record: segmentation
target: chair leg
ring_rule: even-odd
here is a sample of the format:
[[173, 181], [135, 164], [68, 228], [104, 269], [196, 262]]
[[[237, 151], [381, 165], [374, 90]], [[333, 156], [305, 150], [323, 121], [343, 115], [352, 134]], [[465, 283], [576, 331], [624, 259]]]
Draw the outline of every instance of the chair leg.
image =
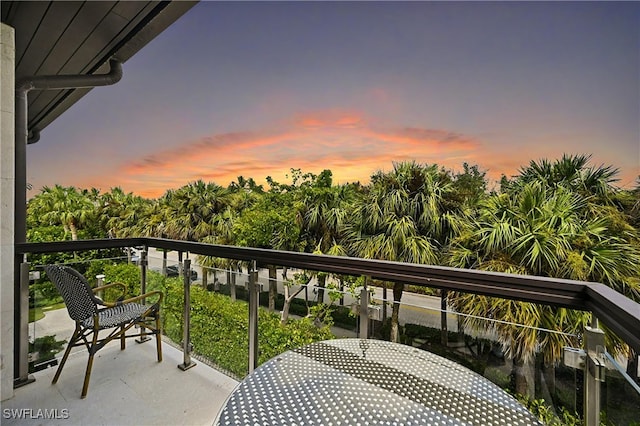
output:
[[86, 397], [88, 390], [92, 367], [94, 356], [94, 354], [90, 353], [86, 369], [85, 377], [82, 390], [81, 398], [83, 399]]
[[121, 326], [121, 339], [120, 337], [121, 345], [121, 350], [124, 350], [125, 348], [125, 338], [126, 340], [125, 333], [125, 325]]
[[56, 384], [58, 380], [62, 370], [65, 364], [70, 353], [71, 348], [74, 346], [80, 333], [80, 328], [76, 324], [76, 328], [68, 344], [62, 359], [57, 369], [51, 384]]
[[92, 343], [90, 347], [88, 347], [89, 357], [87, 364], [81, 397], [83, 399], [86, 397], [88, 389], [94, 357], [96, 350], [96, 346], [98, 335], [98, 330], [93, 330]]
[[157, 356], [158, 362], [162, 362], [162, 355], [161, 336], [161, 332], [160, 317], [158, 313], [156, 313], [156, 318], [155, 324], [156, 322], [156, 328], [155, 332], [156, 336]]

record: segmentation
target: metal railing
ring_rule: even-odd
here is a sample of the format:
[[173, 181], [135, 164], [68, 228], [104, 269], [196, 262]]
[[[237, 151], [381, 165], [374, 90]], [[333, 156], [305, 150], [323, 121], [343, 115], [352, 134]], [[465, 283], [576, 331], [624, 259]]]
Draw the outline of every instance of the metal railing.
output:
[[[257, 367], [258, 341], [257, 325], [258, 321], [258, 304], [257, 265], [279, 265], [285, 267], [357, 276], [366, 276], [381, 280], [489, 296], [588, 311], [603, 322], [632, 348], [640, 354], [640, 305], [603, 284], [530, 276], [524, 276], [473, 270], [365, 259], [219, 245], [155, 238], [128, 238], [39, 243], [16, 243], [16, 254], [26, 260], [29, 254], [81, 251], [144, 246], [143, 260], [149, 247], [155, 248], [250, 262], [252, 266], [249, 275], [249, 373]], [[599, 405], [593, 397], [598, 395], [599, 378], [597, 369], [585, 368], [585, 418], [589, 425], [599, 422]], [[196, 364], [190, 360], [189, 323], [189, 309], [186, 305], [184, 311], [185, 316], [183, 350], [185, 354], [183, 369], [187, 369]], [[17, 347], [18, 367], [16, 381], [27, 380], [25, 345]], [[27, 312], [20, 312], [16, 328], [20, 333], [17, 340], [24, 343], [29, 338], [21, 331], [28, 329], [23, 325], [28, 322]], [[585, 349], [587, 365], [600, 364], [599, 353], [588, 345]], [[187, 258], [183, 265], [185, 281], [185, 306], [189, 300], [188, 272], [190, 268], [190, 262]], [[20, 298], [28, 293], [28, 278], [22, 273]], [[368, 318], [366, 314], [361, 314], [360, 329], [366, 331]], [[144, 259], [141, 263], [143, 287], [145, 282], [147, 264]]]

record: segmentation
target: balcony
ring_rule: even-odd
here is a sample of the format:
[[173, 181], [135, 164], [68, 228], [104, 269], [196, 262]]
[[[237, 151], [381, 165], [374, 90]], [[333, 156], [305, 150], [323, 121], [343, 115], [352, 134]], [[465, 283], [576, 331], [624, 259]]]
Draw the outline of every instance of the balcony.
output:
[[[244, 329], [244, 367], [228, 375], [191, 358], [205, 351], [197, 337], [191, 338], [190, 331], [200, 332], [192, 322], [191, 291], [200, 286], [182, 285], [180, 293], [188, 302], [180, 319], [184, 333], [176, 339], [181, 351], [165, 342], [165, 360], [159, 364], [154, 361], [153, 344], [134, 345], [121, 353], [116, 344], [99, 351], [87, 400], [80, 400], [79, 396], [86, 355], [84, 350], [68, 363], [57, 385], [49, 385], [55, 369], [50, 368], [34, 374], [36, 381], [17, 390], [15, 398], [2, 404], [3, 408], [66, 409], [73, 424], [128, 424], [128, 418], [134, 424], [211, 424], [238, 381], [258, 367], [268, 342], [259, 339], [258, 298], [261, 286], [265, 291], [271, 279], [259, 273], [255, 265], [276, 265], [302, 271], [322, 271], [338, 276], [364, 276], [386, 281], [529, 302], [590, 312], [638, 353], [640, 346], [640, 306], [601, 284], [569, 281], [367, 260], [224, 246], [151, 238], [130, 239], [18, 244], [16, 249], [29, 257], [35, 254], [121, 248], [139, 246], [144, 248], [140, 264], [142, 285], [146, 285], [151, 272], [161, 259], [146, 260], [152, 248], [173, 251], [180, 265], [184, 284], [189, 284], [192, 274], [183, 271], [195, 268], [200, 278], [206, 269], [198, 263], [198, 255], [237, 260], [254, 266], [242, 272], [235, 271], [235, 288], [240, 294], [245, 286], [248, 299], [246, 318], [240, 328]], [[566, 363], [558, 364], [557, 379], [533, 368], [527, 372], [530, 384], [536, 382], [531, 398], [551, 402], [550, 387], [556, 393], [566, 393], [564, 399], [570, 412], [585, 413], [586, 424], [596, 424], [601, 411], [615, 425], [640, 416], [640, 390], [635, 379], [619, 366], [627, 359], [606, 353], [597, 345], [591, 347], [586, 344], [583, 352], [578, 345], [567, 352]], [[473, 318], [444, 305], [439, 307], [425, 302], [425, 298], [404, 296], [401, 311], [405, 316], [403, 343], [438, 353], [474, 368], [473, 362], [481, 363], [480, 374], [504, 386], [511, 380], [512, 360], [501, 351], [495, 324], [505, 323], [502, 318]], [[387, 305], [391, 303], [381, 290], [373, 292], [366, 288], [358, 294], [344, 293], [337, 305], [352, 306], [358, 317], [352, 329], [337, 331], [346, 336], [377, 336], [384, 323], [376, 320], [387, 317]], [[574, 331], [538, 329], [539, 340], [559, 333], [567, 340], [581, 344], [592, 333], [589, 329]], [[26, 344], [21, 350], [21, 377], [28, 381]], [[438, 331], [435, 340], [424, 333], [425, 328], [435, 330], [444, 325], [448, 332]], [[233, 369], [211, 355], [209, 361], [225, 370]], [[113, 410], [109, 407], [122, 407], [122, 419], [112, 420]], [[227, 275], [218, 273], [222, 286], [230, 289]], [[177, 369], [176, 365], [189, 367], [197, 361], [196, 368]], [[47, 332], [31, 326], [37, 336]], [[470, 355], [472, 362], [465, 361], [463, 354]], [[614, 396], [621, 391], [624, 402]], [[309, 284], [308, 293], [318, 289]], [[28, 286], [27, 273], [22, 284]], [[514, 324], [520, 330], [527, 326]], [[22, 343], [29, 339], [23, 334]], [[626, 417], [616, 418], [622, 412]]]

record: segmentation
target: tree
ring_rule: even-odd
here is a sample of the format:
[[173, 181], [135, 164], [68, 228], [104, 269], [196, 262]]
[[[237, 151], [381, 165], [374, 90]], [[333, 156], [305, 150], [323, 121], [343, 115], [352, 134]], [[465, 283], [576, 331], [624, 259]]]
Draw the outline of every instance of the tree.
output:
[[[444, 202], [452, 188], [450, 176], [445, 172], [438, 170], [437, 165], [428, 166], [410, 162], [394, 163], [393, 171], [387, 173], [378, 172], [371, 177], [371, 189], [356, 203], [345, 230], [345, 244], [350, 255], [366, 258], [425, 264], [438, 264], [440, 250], [452, 236], [456, 235], [461, 224], [461, 220], [455, 211], [446, 210]], [[395, 342], [399, 341], [398, 315], [404, 283], [394, 283], [393, 293], [394, 297], [391, 325], [391, 340]]]
[[[638, 290], [632, 277], [638, 275], [634, 268], [640, 260], [637, 248], [622, 239], [614, 229], [615, 216], [594, 214], [594, 205], [590, 204], [591, 196], [581, 195], [582, 191], [574, 192], [570, 186], [561, 183], [550, 186], [546, 180], [524, 183], [517, 181], [510, 193], [494, 194], [482, 203], [479, 217], [467, 224], [467, 228], [452, 244], [449, 253], [449, 265], [456, 267], [601, 282], [624, 291], [635, 285], [634, 292]], [[519, 372], [524, 364], [530, 363], [539, 347], [548, 366], [559, 361], [563, 346], [578, 344], [563, 333], [575, 332], [585, 325], [589, 318], [589, 314], [540, 305], [478, 296], [456, 294], [452, 302], [458, 311], [481, 317], [506, 319], [521, 325], [515, 326], [509, 323], [493, 323], [492, 327], [499, 335], [505, 352], [513, 358], [516, 372], [516, 391], [525, 394], [532, 392], [531, 386]], [[465, 322], [469, 326], [479, 326], [479, 321], [470, 316]], [[557, 332], [540, 334], [539, 329], [549, 329]]]
[[[159, 201], [157, 206], [153, 206], [155, 218], [154, 222], [149, 224], [147, 232], [153, 232], [158, 236], [190, 241], [199, 241], [213, 234], [217, 214], [225, 210], [230, 200], [228, 190], [214, 183], [206, 183], [202, 180], [198, 180], [175, 190], [168, 190]], [[166, 251], [163, 257], [163, 273], [166, 273]]]
[[[324, 252], [336, 243], [338, 231], [344, 218], [344, 205], [349, 192], [343, 187], [332, 187], [332, 172], [326, 168], [318, 175], [311, 173], [303, 173], [301, 169], [290, 169], [291, 184], [283, 184], [275, 181], [270, 177], [266, 178], [270, 186], [269, 197], [279, 200], [280, 205], [289, 206], [294, 211], [298, 233], [295, 241], [282, 241], [282, 232], [273, 236], [272, 247], [288, 247], [292, 250]], [[315, 274], [318, 280], [318, 302], [322, 304], [324, 297], [324, 290], [327, 274]], [[275, 297], [275, 269], [270, 266], [270, 281], [273, 285], [270, 292]]]
[[479, 166], [475, 165], [471, 166], [465, 162], [463, 165], [463, 172], [453, 174], [452, 186], [453, 186], [452, 192], [445, 201], [456, 204], [452, 208], [465, 208], [475, 210], [481, 200], [485, 198], [487, 189], [486, 172], [479, 169]]
[[165, 207], [167, 211], [167, 221], [164, 232], [171, 238], [192, 241], [198, 241], [205, 237], [213, 234], [216, 215], [224, 211], [229, 204], [230, 199], [228, 190], [214, 183], [206, 183], [200, 180], [188, 184], [174, 191], [168, 192], [165, 196]]
[[617, 191], [614, 198], [613, 203], [624, 215], [626, 220], [636, 231], [640, 230], [640, 176], [638, 176], [636, 180], [636, 184], [634, 188], [630, 189]]
[[232, 181], [228, 187], [229, 191], [234, 192], [247, 192], [264, 193], [264, 189], [262, 185], [257, 185], [253, 178], [245, 179], [242, 175], [237, 177], [237, 181]]
[[285, 268], [282, 275], [283, 280], [284, 299], [283, 308], [281, 312], [281, 324], [283, 325], [287, 324], [289, 317], [290, 306], [295, 297], [303, 291], [309, 284], [312, 278], [313, 277], [305, 273], [297, 274], [294, 278], [299, 285], [299, 289], [292, 293], [289, 288], [294, 284], [294, 280], [290, 280], [287, 276], [287, 269]]
[[572, 155], [564, 154], [562, 158], [553, 162], [546, 159], [536, 161], [532, 160], [528, 166], [520, 169], [516, 181], [520, 186], [529, 183], [538, 182], [549, 188], [556, 188], [560, 186], [586, 197], [597, 197], [599, 203], [608, 203], [616, 189], [612, 185], [618, 180], [616, 176], [620, 170], [611, 166], [588, 166], [592, 155]]
[[[355, 193], [351, 185], [332, 186], [332, 171], [324, 169], [318, 176], [310, 175], [310, 179], [307, 184], [300, 185], [295, 192], [296, 205], [298, 209], [298, 218], [301, 230], [301, 239], [305, 241], [304, 246], [317, 254], [337, 253], [346, 251], [340, 247], [341, 233], [344, 228], [349, 205], [355, 197]], [[327, 273], [314, 273], [318, 281], [318, 303], [324, 303], [324, 291], [327, 277]]]
[[[551, 268], [557, 270], [560, 265], [560, 259], [566, 256], [568, 249], [567, 233], [573, 232], [577, 227], [578, 218], [575, 214], [575, 201], [566, 190], [560, 200], [550, 198], [540, 184], [531, 184], [515, 197], [509, 194], [494, 195], [483, 203], [479, 219], [469, 224], [471, 229], [452, 245], [450, 265], [456, 267], [470, 268], [510, 273], [540, 273]], [[529, 303], [455, 293], [450, 301], [457, 311], [473, 315], [466, 318], [465, 325], [469, 327], [489, 327], [497, 332], [506, 354], [513, 358], [516, 377], [516, 391], [524, 395], [528, 394], [532, 383], [527, 383], [526, 376], [521, 373], [523, 365], [531, 362], [538, 344], [537, 332], [545, 307]], [[554, 353], [569, 342], [563, 341], [555, 345], [547, 345], [546, 353]], [[502, 322], [492, 322], [488, 325], [481, 318], [499, 318]], [[552, 329], [564, 328], [567, 324], [555, 324]]]
[[78, 229], [87, 224], [95, 218], [96, 207], [88, 197], [83, 194], [74, 187], [64, 187], [56, 184], [53, 188], [45, 186], [42, 191], [37, 204], [39, 209], [33, 213], [40, 216], [40, 222], [52, 225], [62, 225], [66, 233], [70, 234], [73, 241], [78, 240]]
[[102, 228], [106, 230], [107, 235], [113, 238], [131, 237], [137, 235], [136, 231], [142, 222], [146, 220], [144, 213], [147, 206], [150, 202], [139, 196], [137, 196], [132, 193], [125, 193], [120, 187], [116, 187], [98, 197], [99, 215]]
[[[223, 212], [218, 215], [215, 224], [215, 235], [204, 239], [204, 242], [210, 242], [225, 245], [235, 245], [236, 236], [233, 231], [233, 226], [239, 214], [230, 206]], [[203, 265], [211, 266], [226, 265], [226, 281], [229, 286], [231, 300], [236, 300], [236, 272], [240, 262], [233, 259], [224, 259], [207, 257], [204, 261]], [[232, 201], [232, 206], [234, 205]]]
[[[264, 191], [262, 186], [256, 184], [253, 178], [246, 179], [242, 176], [237, 176], [237, 182], [231, 182], [227, 188], [228, 194], [228, 202], [226, 208], [222, 211], [217, 212], [213, 220], [213, 234], [202, 239], [203, 242], [226, 245], [234, 245], [236, 238], [232, 228], [235, 221], [243, 211], [254, 205], [263, 195]], [[207, 278], [206, 269], [209, 268], [226, 267], [227, 282], [230, 289], [230, 295], [233, 300], [236, 300], [236, 272], [239, 266], [239, 262], [232, 259], [224, 259], [207, 256], [198, 256], [198, 261], [203, 267], [203, 287], [206, 287]], [[214, 283], [214, 290], [217, 289], [217, 277]]]
[[[295, 250], [299, 244], [300, 228], [296, 221], [295, 211], [291, 206], [291, 198], [285, 194], [268, 193], [259, 201], [251, 207], [244, 210], [240, 216], [234, 221], [232, 233], [235, 237], [235, 243], [240, 246], [275, 249], [280, 250]], [[275, 300], [277, 292], [276, 265], [267, 265], [269, 269], [269, 307], [271, 311], [275, 310]]]

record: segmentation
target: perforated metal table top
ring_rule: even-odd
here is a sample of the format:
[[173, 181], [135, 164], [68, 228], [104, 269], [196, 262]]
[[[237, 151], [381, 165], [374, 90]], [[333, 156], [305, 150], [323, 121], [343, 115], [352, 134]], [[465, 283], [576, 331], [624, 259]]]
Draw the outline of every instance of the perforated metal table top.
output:
[[262, 365], [242, 381], [230, 396], [215, 422], [220, 425], [467, 425], [541, 425], [531, 413], [511, 396], [494, 384], [471, 370], [434, 354], [408, 346], [384, 341], [356, 339], [338, 339], [315, 343], [283, 353]]

